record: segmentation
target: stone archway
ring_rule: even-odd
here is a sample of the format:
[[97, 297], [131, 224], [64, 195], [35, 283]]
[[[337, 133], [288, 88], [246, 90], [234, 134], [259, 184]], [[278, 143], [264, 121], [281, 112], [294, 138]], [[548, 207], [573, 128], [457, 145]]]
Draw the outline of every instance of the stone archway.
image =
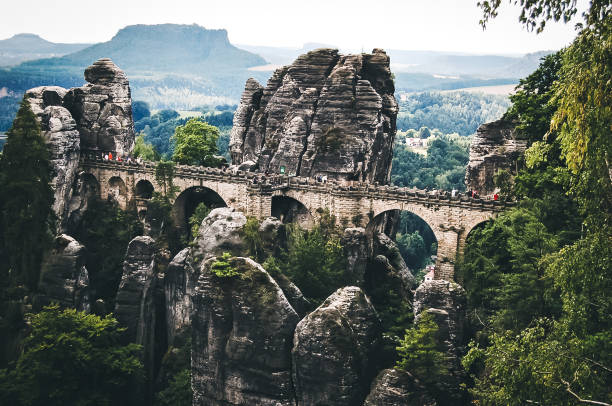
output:
[[413, 273], [417, 279], [423, 279], [428, 272], [432, 270], [437, 261], [439, 234], [424, 218], [410, 210], [389, 209], [380, 212], [368, 221], [366, 228], [366, 232], [370, 235], [381, 233], [387, 235], [390, 239], [394, 241], [408, 267]]
[[106, 197], [107, 198], [114, 201], [124, 210], [127, 206], [127, 188], [125, 183], [121, 177], [117, 176], [114, 176], [109, 179], [108, 184], [108, 193]]
[[182, 191], [175, 200], [172, 211], [172, 215], [176, 226], [184, 232], [189, 229], [189, 219], [193, 214], [200, 203], [204, 203], [211, 209], [228, 206], [222, 197], [215, 191], [209, 188], [201, 186], [193, 186]]
[[154, 188], [153, 184], [149, 181], [145, 179], [141, 179], [136, 183], [135, 190], [135, 197], [142, 199], [151, 199], [153, 196]]
[[314, 218], [306, 206], [296, 199], [286, 196], [278, 195], [276, 196], [272, 196], [271, 207], [271, 215], [280, 219], [284, 223], [296, 223], [303, 227], [308, 228], [312, 227], [314, 224]]

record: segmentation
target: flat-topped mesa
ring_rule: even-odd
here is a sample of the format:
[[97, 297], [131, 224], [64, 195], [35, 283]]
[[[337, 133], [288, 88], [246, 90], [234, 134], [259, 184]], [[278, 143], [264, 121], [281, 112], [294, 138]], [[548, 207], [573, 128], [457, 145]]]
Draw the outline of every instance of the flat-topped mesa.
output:
[[131, 93], [128, 80], [124, 72], [120, 69], [108, 58], [102, 58], [86, 69], [84, 76], [89, 83], [79, 88], [70, 89], [64, 98], [64, 104], [71, 112], [77, 124], [81, 137], [81, 149], [88, 150], [112, 151], [119, 155], [128, 155], [133, 148], [135, 138], [131, 102]]
[[387, 183], [390, 175], [393, 143], [395, 135], [398, 106], [394, 96], [394, 85], [389, 65], [389, 58], [383, 50], [374, 49], [372, 54], [342, 55], [335, 49], [318, 49], [298, 57], [293, 64], [276, 70], [264, 89], [255, 79], [248, 79], [234, 121], [230, 143], [232, 163], [253, 170], [275, 174], [281, 173], [309, 177], [322, 175], [332, 179]]

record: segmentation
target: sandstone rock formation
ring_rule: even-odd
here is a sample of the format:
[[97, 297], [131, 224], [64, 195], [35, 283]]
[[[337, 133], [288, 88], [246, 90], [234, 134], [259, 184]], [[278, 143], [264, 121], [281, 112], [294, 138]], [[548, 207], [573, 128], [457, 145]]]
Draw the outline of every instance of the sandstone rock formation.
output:
[[49, 148], [54, 175], [52, 182], [55, 194], [54, 210], [58, 218], [58, 232], [67, 232], [86, 208], [87, 199], [94, 186], [79, 176], [78, 169], [80, 150], [91, 150], [112, 151], [116, 154], [124, 155], [130, 153], [134, 144], [134, 134], [129, 84], [125, 75], [111, 60], [105, 58], [97, 61], [85, 70], [85, 79], [91, 83], [81, 87], [68, 90], [55, 86], [46, 86], [34, 88], [27, 91], [24, 96], [40, 121], [42, 133]]
[[359, 227], [355, 228], [345, 228], [341, 241], [345, 255], [347, 259], [347, 275], [350, 275], [350, 279], [353, 284], [357, 286], [362, 286], [364, 281], [364, 277], [371, 252], [369, 245], [368, 238], [364, 228]]
[[143, 346], [143, 357], [147, 389], [145, 393], [148, 397], [152, 392], [153, 380], [160, 361], [160, 356], [166, 348], [165, 313], [163, 283], [164, 275], [159, 273], [157, 267], [155, 241], [149, 236], [138, 236], [129, 242], [125, 258], [123, 273], [116, 297], [114, 315], [121, 325], [126, 328], [123, 339], [127, 342], [134, 342]]
[[241, 212], [229, 207], [224, 207], [213, 209], [201, 224], [192, 254], [195, 260], [202, 261], [215, 256], [221, 256], [225, 251], [235, 256], [240, 256], [247, 255], [248, 249], [243, 239], [242, 230], [247, 220], [245, 215]]
[[438, 328], [438, 339], [441, 344], [439, 349], [445, 353], [449, 375], [445, 381], [438, 383], [438, 391], [444, 395], [443, 404], [457, 404], [464, 400], [466, 395], [460, 387], [460, 383], [465, 381], [466, 376], [460, 361], [465, 352], [465, 325], [467, 300], [465, 291], [458, 283], [442, 280], [433, 280], [422, 283], [415, 292], [414, 303], [415, 320], [417, 320], [422, 312], [427, 312], [433, 315]]
[[112, 151], [117, 154], [122, 155], [129, 154], [133, 147], [135, 138], [131, 102], [131, 94], [128, 80], [124, 72], [120, 69], [108, 58], [101, 58], [85, 70], [85, 78], [88, 83], [82, 87], [70, 89], [64, 98], [64, 104], [71, 112], [77, 124], [81, 139], [81, 148], [85, 150], [91, 150]]
[[502, 119], [484, 124], [479, 127], [470, 146], [469, 161], [466, 172], [465, 182], [468, 190], [475, 190], [482, 196], [489, 195], [495, 192], [494, 177], [499, 170], [507, 170], [513, 174], [517, 174], [517, 160], [524, 152], [527, 147], [527, 141], [518, 137], [515, 130], [515, 123]]
[[80, 138], [74, 119], [68, 110], [62, 106], [63, 98], [67, 91], [60, 87], [38, 87], [27, 91], [24, 97], [29, 102], [30, 106], [40, 121], [42, 134], [47, 144], [50, 154], [50, 163], [54, 172], [51, 184], [54, 191], [54, 199], [53, 209], [58, 219], [58, 231], [65, 230], [65, 223], [67, 216], [69, 202], [72, 197], [73, 185], [77, 177], [80, 151]]
[[409, 406], [436, 406], [437, 404], [433, 398], [428, 394], [423, 386], [410, 374], [404, 371], [396, 369], [386, 369], [380, 372], [372, 384], [371, 390], [363, 405], [366, 406], [396, 406], [400, 405]]
[[165, 305], [167, 337], [168, 345], [172, 345], [175, 337], [180, 331], [190, 326], [191, 298], [193, 294], [197, 277], [197, 273], [193, 266], [189, 248], [185, 248], [177, 254], [166, 269], [164, 279]]
[[85, 264], [85, 247], [69, 235], [62, 234], [55, 238], [53, 249], [45, 257], [41, 266], [41, 273], [39, 287], [43, 295], [39, 299], [39, 307], [55, 301], [63, 307], [72, 308], [82, 311], [89, 312], [91, 307], [89, 292], [89, 276]]
[[381, 329], [378, 317], [369, 300], [359, 287], [346, 287], [338, 290], [328, 298], [314, 311], [301, 320], [295, 331], [292, 354], [293, 362], [293, 380], [298, 404], [306, 406], [323, 405], [361, 405], [367, 393], [367, 389], [376, 370], [376, 360], [373, 356], [378, 349], [381, 339]]
[[115, 316], [120, 323], [127, 328], [125, 334], [129, 341], [144, 344], [151, 321], [149, 318], [155, 315], [152, 308], [154, 286], [157, 280], [157, 272], [155, 264], [155, 241], [149, 236], [139, 236], [129, 242], [124, 263], [123, 273], [117, 294], [115, 308]]
[[385, 264], [387, 268], [397, 280], [402, 290], [403, 294], [402, 296], [407, 299], [412, 297], [411, 293], [409, 293], [414, 286], [416, 281], [412, 273], [406, 264], [395, 242], [385, 233], [378, 233], [373, 236], [374, 246], [374, 252], [376, 256], [381, 255], [385, 257], [388, 262], [388, 266]]
[[299, 318], [289, 303], [279, 286], [261, 266], [249, 258], [236, 257], [230, 260], [230, 264], [241, 275], [232, 277], [219, 277], [210, 270], [216, 258], [211, 258], [204, 262], [193, 294], [192, 335], [192, 373], [193, 405], [219, 406], [234, 405], [253, 405], [274, 406], [295, 404], [291, 375], [291, 357], [290, 353], [294, 330]]
[[253, 79], [248, 80], [234, 119], [230, 144], [232, 163], [238, 166], [251, 160], [260, 172], [279, 173], [280, 167], [285, 167], [285, 173], [306, 176], [326, 175], [330, 178], [386, 183], [389, 179], [398, 105], [394, 97], [394, 86], [389, 65], [389, 57], [381, 49], [374, 49], [372, 54], [341, 55], [335, 49], [318, 49], [301, 56], [291, 65], [276, 70], [264, 88]]

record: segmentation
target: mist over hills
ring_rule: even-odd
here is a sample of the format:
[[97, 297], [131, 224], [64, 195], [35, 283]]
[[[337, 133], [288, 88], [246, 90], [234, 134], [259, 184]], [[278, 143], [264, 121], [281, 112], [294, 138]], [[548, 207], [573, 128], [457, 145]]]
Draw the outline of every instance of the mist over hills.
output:
[[61, 56], [78, 51], [91, 45], [92, 44], [76, 44], [54, 43], [46, 40], [35, 34], [24, 33], [17, 34], [8, 39], [0, 40], [0, 66], [8, 66], [15, 65], [28, 60]]

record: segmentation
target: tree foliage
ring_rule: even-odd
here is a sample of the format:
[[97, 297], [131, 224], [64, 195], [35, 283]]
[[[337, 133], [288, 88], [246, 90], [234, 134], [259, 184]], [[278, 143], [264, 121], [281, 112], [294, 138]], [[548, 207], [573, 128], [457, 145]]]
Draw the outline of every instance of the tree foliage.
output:
[[52, 172], [47, 147], [42, 137], [39, 124], [27, 101], [22, 101], [19, 110], [11, 128], [8, 132], [8, 140], [0, 157], [0, 224], [2, 232], [0, 239], [1, 251], [10, 270], [8, 277], [15, 283], [23, 283], [32, 291], [36, 290], [40, 272], [40, 266], [44, 250], [50, 245], [54, 226], [55, 217], [52, 208], [54, 197], [50, 183]]
[[425, 310], [420, 316], [413, 328], [407, 329], [397, 348], [399, 359], [396, 367], [409, 372], [424, 383], [433, 384], [443, 377], [447, 372], [444, 354], [438, 349], [439, 345], [437, 337], [438, 327], [432, 315]]
[[155, 149], [153, 145], [145, 141], [145, 134], [141, 132], [136, 138], [134, 147], [133, 151], [134, 157], [138, 158], [139, 157], [146, 161], [160, 161], [160, 156]]
[[215, 155], [218, 151], [217, 146], [217, 141], [219, 137], [219, 132], [217, 128], [195, 118], [190, 120], [185, 124], [176, 128], [173, 138], [175, 145], [174, 152], [172, 156], [173, 161], [183, 164], [191, 165], [210, 166], [216, 166], [219, 162]]
[[196, 238], [199, 232], [199, 228], [202, 222], [208, 215], [211, 211], [211, 208], [206, 205], [207, 204], [203, 203], [199, 203], [194, 212], [188, 221], [190, 227], [191, 237]]
[[24, 342], [24, 349], [14, 367], [10, 369], [0, 370], [0, 390], [7, 404], [18, 405], [105, 405], [125, 405], [140, 404], [132, 388], [143, 379], [142, 363], [139, 358], [140, 346], [133, 344], [121, 345], [121, 336], [122, 330], [114, 318], [107, 316], [103, 318], [70, 309], [61, 310], [55, 305], [44, 308], [40, 313], [29, 315], [31, 330]]
[[401, 137], [394, 147], [391, 177], [391, 181], [395, 185], [422, 189], [465, 190], [464, 180], [466, 167], [469, 157], [469, 142], [462, 142], [466, 140], [448, 136], [441, 136], [430, 139], [426, 156], [413, 151], [406, 144], [401, 142]]

